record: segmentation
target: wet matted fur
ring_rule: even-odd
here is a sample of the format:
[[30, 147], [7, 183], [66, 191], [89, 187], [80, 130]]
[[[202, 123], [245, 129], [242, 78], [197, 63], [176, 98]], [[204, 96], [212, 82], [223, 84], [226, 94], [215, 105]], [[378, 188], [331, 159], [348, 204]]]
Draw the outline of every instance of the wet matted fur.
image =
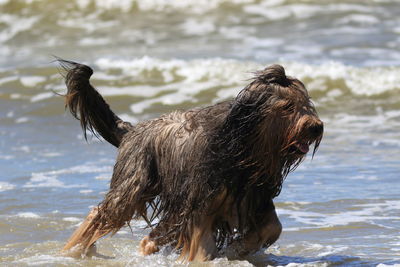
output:
[[280, 193], [285, 177], [299, 165], [309, 150], [309, 145], [314, 144], [313, 155], [319, 146], [323, 133], [323, 125], [318, 116], [303, 83], [296, 79], [285, 75], [284, 67], [277, 65], [272, 65], [256, 73], [250, 84], [241, 91], [236, 98], [207, 107], [175, 112], [134, 125], [123, 121], [113, 113], [99, 93], [91, 86], [89, 79], [93, 72], [90, 67], [69, 61], [59, 60], [66, 72], [66, 105], [74, 116], [80, 120], [82, 128], [99, 134], [106, 140], [118, 148], [118, 154], [109, 190], [104, 199], [88, 216], [65, 245], [64, 250], [78, 255], [87, 253], [96, 240], [105, 235], [116, 232], [135, 218], [142, 217], [153, 231], [141, 241], [140, 249], [143, 254], [147, 255], [158, 251], [160, 246], [168, 244], [177, 248], [184, 260], [210, 260], [224, 247], [230, 247], [239, 255], [245, 255], [272, 244], [278, 239], [282, 227], [276, 214], [273, 199]]

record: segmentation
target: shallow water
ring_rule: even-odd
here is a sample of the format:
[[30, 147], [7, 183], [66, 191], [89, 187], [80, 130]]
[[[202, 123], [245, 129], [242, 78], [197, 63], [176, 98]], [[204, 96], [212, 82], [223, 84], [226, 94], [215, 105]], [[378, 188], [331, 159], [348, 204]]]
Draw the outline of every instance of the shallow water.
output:
[[58, 253], [65, 241], [84, 217], [90, 208], [100, 202], [108, 187], [116, 152], [112, 146], [93, 137], [86, 142], [76, 120], [63, 108], [63, 99], [54, 93], [65, 93], [65, 87], [52, 55], [87, 63], [95, 69], [92, 81], [118, 115], [132, 122], [148, 119], [173, 110], [208, 105], [235, 96], [255, 71], [273, 63], [284, 64], [288, 74], [305, 81], [325, 126], [325, 135], [319, 150], [313, 159], [309, 158], [286, 179], [281, 195], [274, 200], [284, 229], [281, 238], [270, 248], [240, 261], [230, 261], [223, 257], [204, 264], [191, 264], [205, 266], [381, 266], [400, 265], [400, 186], [399, 179], [400, 119], [400, 2], [392, 0], [341, 1], [241, 0], [154, 1], [126, 0], [76, 0], [67, 2], [44, 0], [0, 0], [0, 266], [180, 266], [176, 253], [167, 249], [146, 258], [137, 253], [138, 243], [147, 232], [144, 221], [132, 221], [132, 229], [123, 229], [113, 237], [100, 240], [97, 247], [100, 256], [78, 260], [62, 257]]

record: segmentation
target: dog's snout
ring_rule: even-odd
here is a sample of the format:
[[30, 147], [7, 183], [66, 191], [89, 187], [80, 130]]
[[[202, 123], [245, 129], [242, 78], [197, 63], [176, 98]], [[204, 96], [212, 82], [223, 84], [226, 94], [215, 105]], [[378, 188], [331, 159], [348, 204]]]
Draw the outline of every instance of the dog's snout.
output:
[[313, 124], [309, 129], [310, 133], [314, 136], [316, 137], [322, 135], [323, 131], [323, 125], [322, 121], [319, 121], [319, 120]]

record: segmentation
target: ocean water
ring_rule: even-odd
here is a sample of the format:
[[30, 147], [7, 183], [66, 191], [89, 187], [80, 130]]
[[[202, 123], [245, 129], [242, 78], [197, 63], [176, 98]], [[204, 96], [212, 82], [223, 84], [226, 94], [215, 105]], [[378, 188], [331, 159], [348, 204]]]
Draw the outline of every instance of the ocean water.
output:
[[116, 152], [112, 146], [93, 137], [86, 142], [76, 120], [64, 109], [63, 97], [58, 96], [66, 90], [53, 55], [89, 64], [96, 71], [91, 80], [118, 115], [131, 122], [149, 119], [174, 110], [208, 105], [235, 96], [255, 71], [273, 63], [282, 63], [289, 75], [297, 77], [305, 83], [325, 125], [325, 134], [319, 150], [312, 160], [309, 156], [299, 168], [288, 176], [280, 196], [275, 199], [278, 214], [283, 225], [283, 235], [274, 245], [242, 260], [230, 261], [223, 257], [197, 266], [400, 266], [400, 14], [400, 2], [395, 0], [136, 0], [81, 0], [63, 1], [41, 0], [0, 0], [0, 266], [182, 266], [176, 253], [167, 248], [154, 255], [144, 257], [137, 252], [139, 242], [148, 232], [143, 221], [132, 221], [132, 231], [125, 227], [114, 236], [99, 240], [97, 247], [100, 256], [76, 260], [60, 256], [59, 252], [66, 240], [92, 207], [101, 201], [108, 187]]

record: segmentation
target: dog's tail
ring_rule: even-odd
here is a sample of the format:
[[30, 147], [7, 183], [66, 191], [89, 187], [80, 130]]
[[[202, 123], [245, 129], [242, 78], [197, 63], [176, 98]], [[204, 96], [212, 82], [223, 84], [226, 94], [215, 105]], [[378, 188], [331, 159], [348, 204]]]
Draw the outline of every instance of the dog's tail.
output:
[[86, 129], [90, 131], [96, 136], [100, 135], [107, 141], [118, 148], [123, 136], [133, 127], [130, 123], [122, 121], [110, 108], [109, 106], [102, 97], [90, 83], [89, 80], [94, 71], [89, 66], [57, 58], [57, 60], [66, 72], [65, 81], [67, 88], [67, 92], [65, 96], [66, 100], [65, 108], [68, 107], [73, 116], [79, 120], [84, 133], [85, 139], [87, 139]]

